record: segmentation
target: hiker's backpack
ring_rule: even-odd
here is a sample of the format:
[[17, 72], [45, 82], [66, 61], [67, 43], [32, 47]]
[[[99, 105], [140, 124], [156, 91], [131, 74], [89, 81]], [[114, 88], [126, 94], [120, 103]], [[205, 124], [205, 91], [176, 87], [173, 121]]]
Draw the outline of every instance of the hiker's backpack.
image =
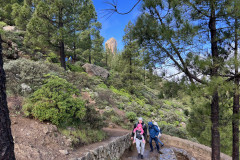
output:
[[157, 127], [160, 131], [158, 135], [159, 138], [162, 134], [161, 128], [158, 126], [157, 122], [152, 123], [157, 126]]
[[159, 126], [158, 127], [158, 128], [160, 131], [158, 136], [160, 137], [162, 134], [162, 132]]
[[142, 140], [142, 135], [140, 133], [142, 132], [138, 130], [136, 130], [136, 134], [135, 132], [136, 136], [136, 138], [138, 138], [140, 140]]

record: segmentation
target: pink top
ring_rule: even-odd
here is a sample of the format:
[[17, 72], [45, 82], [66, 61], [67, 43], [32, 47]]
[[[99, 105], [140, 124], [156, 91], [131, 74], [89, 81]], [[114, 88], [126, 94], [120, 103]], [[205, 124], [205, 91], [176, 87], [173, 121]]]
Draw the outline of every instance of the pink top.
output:
[[136, 130], [140, 130], [142, 132], [139, 134], [143, 134], [144, 132], [142, 126], [142, 124], [138, 124], [137, 126], [133, 131], [135, 134]]

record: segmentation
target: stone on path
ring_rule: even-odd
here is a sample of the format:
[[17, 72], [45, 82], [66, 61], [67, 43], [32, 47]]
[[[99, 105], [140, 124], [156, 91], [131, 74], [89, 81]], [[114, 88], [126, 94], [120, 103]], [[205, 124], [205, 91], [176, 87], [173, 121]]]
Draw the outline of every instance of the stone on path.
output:
[[69, 154], [67, 150], [59, 150], [59, 152], [65, 155], [68, 155]]
[[164, 148], [160, 150], [162, 151], [161, 152], [164, 154], [160, 154], [159, 160], [177, 160], [176, 156], [174, 152], [171, 148]]

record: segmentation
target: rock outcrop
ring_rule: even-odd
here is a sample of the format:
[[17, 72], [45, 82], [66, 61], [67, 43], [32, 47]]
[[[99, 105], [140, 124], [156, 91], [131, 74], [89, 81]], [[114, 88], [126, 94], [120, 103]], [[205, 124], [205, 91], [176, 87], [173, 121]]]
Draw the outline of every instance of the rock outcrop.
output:
[[85, 64], [82, 66], [89, 75], [99, 76], [105, 79], [106, 79], [108, 78], [110, 73], [105, 69], [99, 66], [97, 66], [93, 64], [85, 63], [87, 64]]
[[105, 49], [107, 50], [111, 50], [109, 51], [113, 54], [116, 54], [117, 48], [117, 43], [116, 39], [114, 39], [113, 37], [109, 39], [105, 44]]
[[11, 31], [12, 32], [17, 31], [16, 27], [14, 26], [6, 26], [2, 28], [4, 29], [2, 30], [7, 31]]

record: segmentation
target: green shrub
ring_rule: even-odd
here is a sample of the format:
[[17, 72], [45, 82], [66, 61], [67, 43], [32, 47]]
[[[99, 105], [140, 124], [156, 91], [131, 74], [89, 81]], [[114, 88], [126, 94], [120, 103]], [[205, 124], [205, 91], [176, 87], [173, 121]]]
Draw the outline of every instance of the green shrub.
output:
[[139, 105], [144, 106], [145, 102], [145, 100], [137, 98], [134, 100], [134, 101], [138, 103]]
[[48, 55], [48, 57], [46, 59], [47, 62], [58, 63], [59, 62], [59, 58], [54, 52], [50, 52]]
[[111, 109], [108, 107], [106, 107], [104, 112], [103, 113], [104, 116], [107, 117], [112, 117], [110, 116], [115, 115], [115, 113], [113, 109], [111, 107]]
[[121, 117], [117, 116], [111, 116], [111, 118], [112, 122], [118, 125], [120, 125], [123, 121], [123, 119]]
[[160, 99], [163, 99], [164, 98], [164, 94], [163, 91], [160, 91], [158, 95], [159, 100]]
[[164, 103], [169, 106], [172, 106], [173, 104], [171, 101], [165, 100]]
[[160, 126], [166, 125], [169, 124], [165, 121], [161, 121], [159, 125]]
[[186, 130], [182, 128], [178, 128], [173, 125], [169, 124], [162, 125], [161, 123], [160, 127], [163, 133], [166, 134], [173, 136], [174, 136], [185, 139], [191, 139], [190, 135], [188, 134]]
[[4, 22], [0, 21], [0, 29], [1, 29], [6, 26], [8, 25]]
[[182, 116], [180, 116], [173, 111], [174, 110], [170, 110], [166, 112], [165, 112], [164, 116], [164, 120], [168, 122], [169, 123], [174, 124], [175, 121], [181, 121], [182, 120], [181, 117]]
[[81, 124], [82, 128], [86, 128], [93, 129], [91, 128], [97, 129], [99, 130], [108, 125], [105, 121], [105, 117], [100, 115], [99, 112], [97, 112], [94, 106], [86, 106], [86, 115], [81, 122]]
[[110, 88], [111, 91], [119, 95], [124, 96], [130, 98], [131, 96], [126, 90], [122, 89], [119, 90], [117, 89], [112, 86]]
[[179, 126], [179, 121], [175, 121], [174, 124], [174, 126], [177, 126], [175, 127]]
[[7, 83], [7, 88], [10, 92], [14, 94], [18, 94], [22, 95], [23, 93], [22, 94], [21, 84], [25, 83], [27, 85], [31, 87], [33, 93], [38, 87], [42, 85], [43, 77], [43, 75], [48, 73], [50, 68], [48, 65], [42, 62], [35, 62], [30, 60], [24, 59], [19, 59], [17, 60], [11, 61], [5, 64], [4, 67], [6, 73]]
[[107, 138], [107, 134], [103, 131], [102, 130], [84, 129], [76, 129], [74, 128], [72, 129], [61, 128], [59, 129], [61, 133], [72, 140], [72, 146], [75, 147], [83, 145], [86, 145], [94, 142], [98, 142], [103, 140]]
[[132, 123], [135, 119], [136, 121], [137, 116], [136, 113], [132, 112], [128, 112], [127, 111], [126, 116]]
[[80, 92], [70, 83], [69, 83], [64, 79], [60, 78], [56, 76], [50, 76], [42, 87], [33, 93], [33, 94], [25, 103], [23, 107], [24, 113], [28, 116], [32, 116], [42, 121], [46, 120], [51, 122], [56, 125], [73, 125], [77, 123], [83, 119], [86, 113], [85, 102], [77, 96]]
[[149, 111], [145, 111], [144, 114], [148, 117], [150, 117], [152, 114], [153, 113]]
[[105, 106], [111, 106], [113, 103], [112, 99], [113, 95], [113, 93], [111, 91], [103, 89], [98, 89], [98, 98], [96, 100], [97, 104], [107, 107]]
[[68, 63], [67, 62], [67, 67], [73, 72], [84, 72], [84, 69], [79, 65]]
[[107, 84], [102, 83], [97, 86], [100, 88], [107, 89], [109, 88], [105, 85]]

